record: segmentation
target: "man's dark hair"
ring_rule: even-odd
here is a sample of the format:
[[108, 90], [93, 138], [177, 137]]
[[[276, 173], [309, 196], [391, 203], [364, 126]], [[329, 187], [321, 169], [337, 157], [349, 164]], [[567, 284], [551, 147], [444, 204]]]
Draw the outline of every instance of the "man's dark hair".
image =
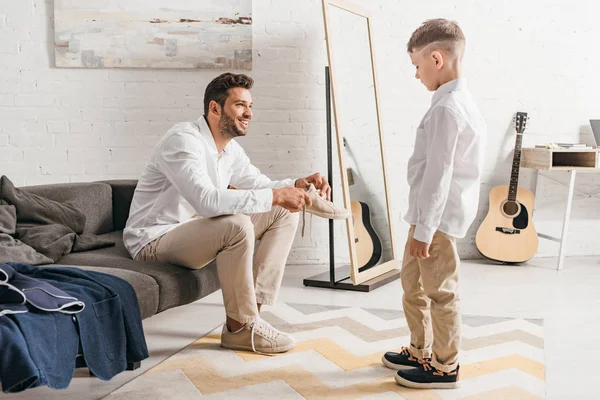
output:
[[254, 82], [252, 78], [243, 74], [223, 73], [211, 81], [206, 88], [204, 98], [204, 115], [207, 116], [209, 111], [209, 105], [211, 101], [215, 101], [222, 107], [224, 107], [230, 89], [239, 87], [247, 89], [251, 89]]

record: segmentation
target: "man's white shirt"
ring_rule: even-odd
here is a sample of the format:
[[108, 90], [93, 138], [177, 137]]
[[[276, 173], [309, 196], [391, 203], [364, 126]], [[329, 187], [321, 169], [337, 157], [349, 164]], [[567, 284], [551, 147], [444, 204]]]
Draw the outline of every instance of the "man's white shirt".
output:
[[[136, 187], [123, 237], [125, 246], [134, 259], [141, 249], [152, 241], [191, 219], [194, 214], [205, 217], [243, 213], [258, 213], [271, 211], [272, 205], [272, 189], [294, 185], [295, 180], [291, 179], [273, 181], [259, 171], [250, 161], [243, 149], [235, 140], [231, 140], [219, 154], [205, 118], [201, 117], [196, 122], [185, 122], [174, 125], [157, 144], [149, 162], [146, 166]], [[229, 184], [239, 190], [227, 190]]]

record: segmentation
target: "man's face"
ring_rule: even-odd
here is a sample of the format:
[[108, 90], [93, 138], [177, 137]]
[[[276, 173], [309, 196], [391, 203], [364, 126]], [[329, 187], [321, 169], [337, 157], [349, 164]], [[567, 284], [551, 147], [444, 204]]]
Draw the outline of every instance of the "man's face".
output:
[[416, 69], [415, 78], [420, 80], [425, 87], [430, 91], [436, 91], [439, 87], [439, 69], [436, 63], [436, 59], [433, 55], [433, 53], [428, 55], [420, 49], [419, 49], [409, 53], [412, 63]]
[[246, 135], [248, 127], [253, 115], [251, 108], [252, 108], [252, 98], [249, 90], [242, 88], [234, 88], [229, 90], [229, 94], [227, 98], [219, 121], [219, 125], [222, 135], [233, 138]]

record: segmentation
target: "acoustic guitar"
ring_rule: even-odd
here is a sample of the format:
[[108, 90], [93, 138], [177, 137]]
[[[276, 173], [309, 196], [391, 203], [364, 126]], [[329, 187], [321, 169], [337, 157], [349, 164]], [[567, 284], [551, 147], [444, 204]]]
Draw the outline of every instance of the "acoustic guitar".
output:
[[351, 203], [351, 211], [353, 223], [353, 227], [355, 238], [355, 248], [357, 255], [359, 269], [359, 273], [376, 265], [380, 261], [382, 254], [382, 244], [371, 224], [369, 206], [363, 202], [353, 200]]
[[497, 186], [492, 189], [489, 195], [489, 210], [484, 220], [478, 229], [476, 236], [476, 247], [484, 257], [505, 263], [519, 263], [527, 261], [534, 256], [538, 248], [538, 236], [532, 220], [532, 214], [534, 203], [534, 194], [529, 190], [518, 186], [522, 143], [522, 138], [527, 122], [527, 113], [517, 112], [515, 118], [516, 140], [511, 172], [510, 182], [509, 186]]
[[[371, 223], [371, 213], [370, 208], [367, 203], [355, 200], [351, 200], [351, 214], [352, 216], [355, 246], [360, 273], [378, 264], [382, 256], [382, 244]], [[347, 167], [346, 172], [349, 186], [353, 186], [356, 184], [365, 183], [361, 180], [354, 180], [355, 173], [352, 167]], [[356, 158], [352, 152], [345, 137], [343, 139], [343, 145], [350, 159], [355, 163], [357, 162]]]

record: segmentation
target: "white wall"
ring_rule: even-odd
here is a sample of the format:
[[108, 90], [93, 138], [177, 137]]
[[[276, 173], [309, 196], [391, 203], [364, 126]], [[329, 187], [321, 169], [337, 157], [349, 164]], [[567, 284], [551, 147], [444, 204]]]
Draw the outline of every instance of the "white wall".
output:
[[[406, 162], [412, 149], [415, 129], [432, 96], [413, 78], [414, 71], [405, 53], [405, 44], [413, 30], [426, 18], [444, 17], [458, 20], [467, 36], [466, 73], [472, 91], [485, 116], [489, 129], [489, 150], [482, 190], [482, 201], [478, 221], [484, 218], [489, 188], [508, 182], [514, 137], [510, 122], [514, 111], [527, 111], [531, 118], [525, 137], [526, 146], [547, 141], [578, 140], [580, 133], [589, 133], [587, 119], [600, 116], [600, 54], [596, 51], [600, 37], [599, 6], [593, 0], [578, 1], [575, 8], [569, 0], [484, 2], [472, 0], [444, 1], [359, 0], [360, 4], [373, 10], [374, 38], [396, 234], [396, 241], [401, 255], [407, 227], [399, 218], [407, 207]], [[53, 69], [53, 0], [1, 0], [0, 5], [0, 173], [9, 176], [17, 185], [137, 177], [155, 142], [176, 121], [196, 118], [201, 114], [204, 86], [221, 71], [169, 70]], [[240, 141], [257, 165], [274, 178], [326, 170], [324, 92], [325, 43], [320, 0], [253, 0], [254, 40], [254, 79], [255, 118], [250, 136]], [[595, 238], [596, 218], [588, 224], [582, 223], [600, 205], [600, 201], [575, 202], [569, 254], [600, 254]], [[289, 262], [322, 262], [327, 260], [326, 222], [315, 219], [312, 238], [298, 238]], [[477, 256], [473, 244], [477, 224], [460, 244], [461, 256]], [[539, 222], [557, 231], [562, 218], [548, 217], [554, 220]], [[531, 172], [522, 171], [522, 185], [532, 187]], [[556, 196], [556, 188], [548, 183], [550, 189], [538, 191], [543, 196]], [[554, 247], [543, 249], [543, 255], [553, 255]], [[556, 216], [561, 204], [550, 202]]]

